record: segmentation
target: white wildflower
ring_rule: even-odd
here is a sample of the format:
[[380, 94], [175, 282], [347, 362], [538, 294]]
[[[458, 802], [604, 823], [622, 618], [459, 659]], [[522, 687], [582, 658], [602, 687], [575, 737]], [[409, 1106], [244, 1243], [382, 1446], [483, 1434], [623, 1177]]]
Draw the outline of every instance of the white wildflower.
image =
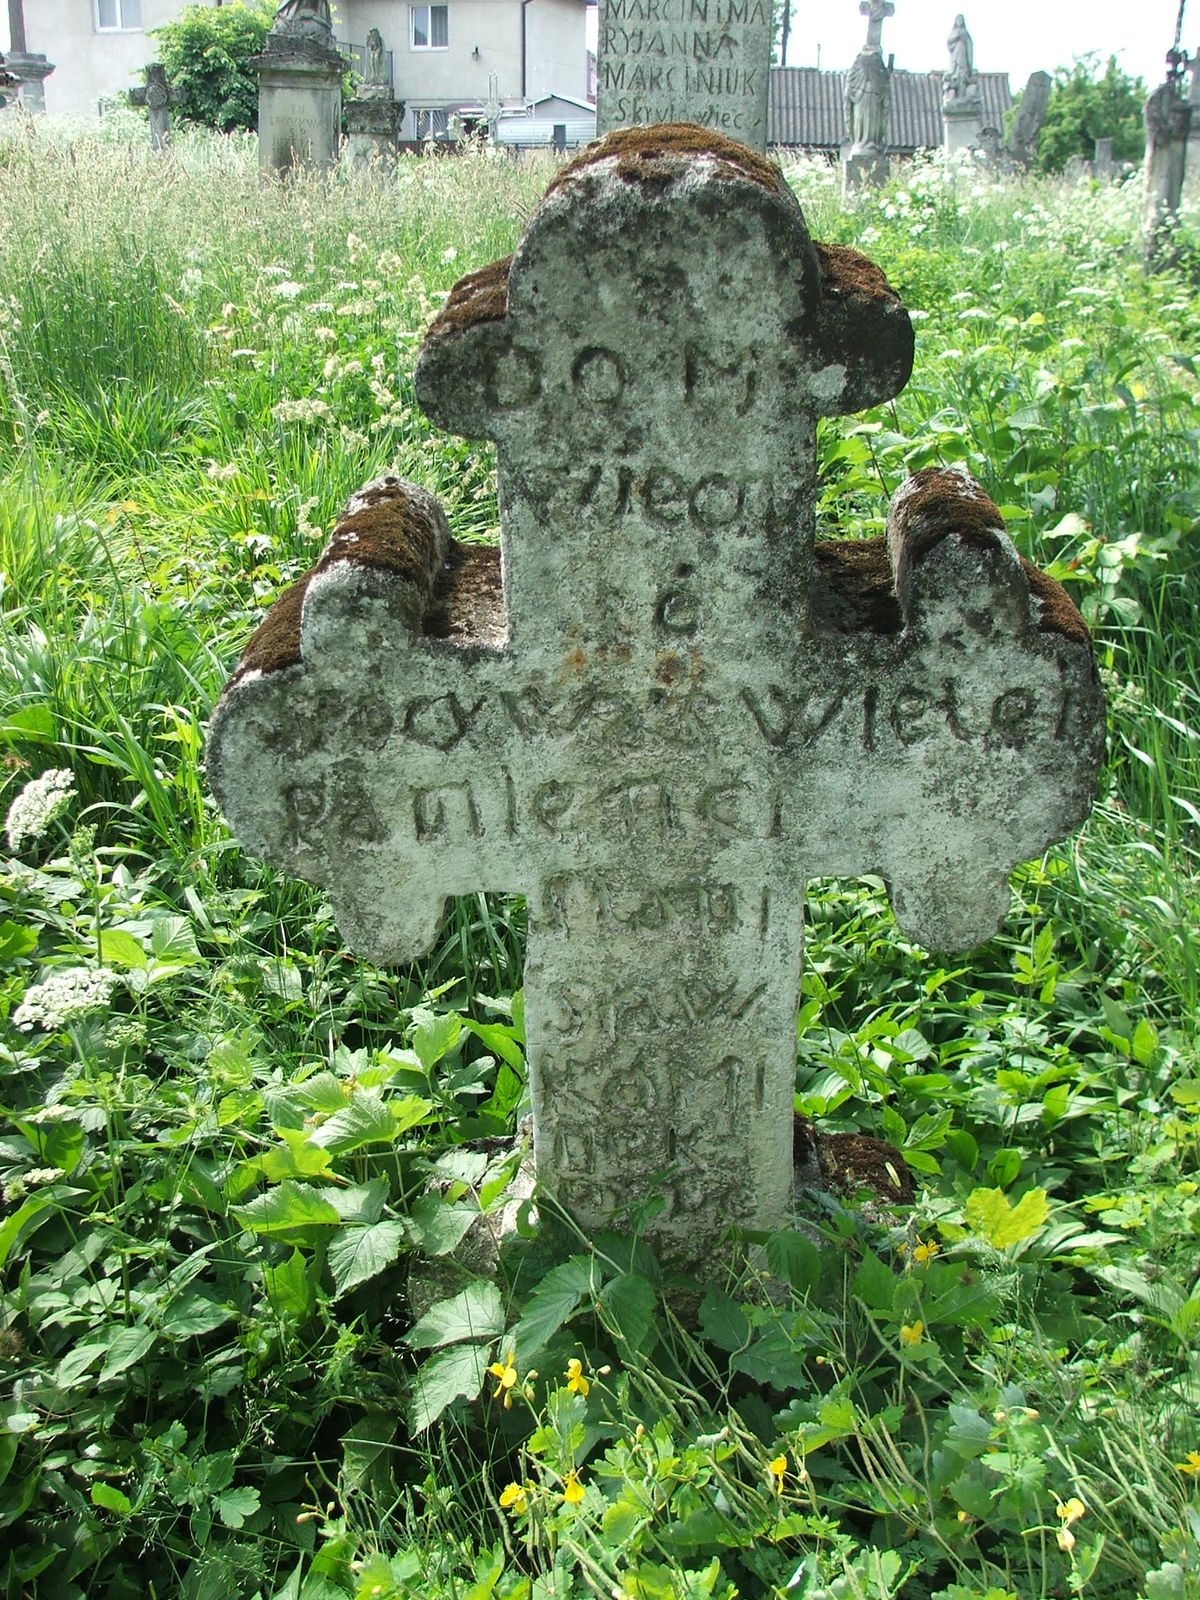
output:
[[293, 280], [285, 280], [273, 286], [273, 291], [276, 296], [283, 299], [294, 300], [302, 293], [302, 286]]
[[40, 838], [52, 822], [59, 816], [76, 792], [72, 773], [66, 769], [49, 769], [23, 787], [10, 806], [5, 825], [10, 848], [15, 851]]
[[107, 1005], [113, 990], [119, 982], [118, 975], [109, 968], [79, 968], [52, 969], [42, 982], [30, 986], [13, 1016], [14, 1026], [27, 1032], [36, 1026], [51, 1031], [63, 1028], [89, 1012]]
[[26, 1187], [33, 1187], [54, 1182], [65, 1175], [64, 1169], [57, 1167], [48, 1167], [44, 1168], [33, 1168], [21, 1175]]

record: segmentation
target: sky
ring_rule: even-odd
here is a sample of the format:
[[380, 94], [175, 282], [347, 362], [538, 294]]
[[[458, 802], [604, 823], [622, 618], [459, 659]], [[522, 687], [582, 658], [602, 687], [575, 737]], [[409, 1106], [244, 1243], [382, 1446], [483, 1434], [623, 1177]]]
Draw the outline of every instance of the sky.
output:
[[[1074, 57], [1095, 50], [1103, 60], [1115, 53], [1120, 66], [1132, 76], [1141, 76], [1150, 88], [1162, 79], [1165, 53], [1173, 41], [1179, 0], [893, 0], [896, 12], [883, 25], [883, 54], [894, 53], [896, 68], [917, 71], [943, 68], [948, 60], [946, 45], [956, 10], [962, 8], [975, 45], [974, 57], [977, 70], [1007, 71], [1014, 91], [1022, 87], [1031, 72], [1070, 64]], [[855, 0], [793, 0], [792, 34], [788, 52], [788, 65], [847, 68], [866, 38], [866, 25]], [[1186, 13], [1182, 45], [1191, 52], [1200, 44], [1200, 0], [1193, 0]], [[594, 31], [596, 12], [592, 9], [589, 20]]]

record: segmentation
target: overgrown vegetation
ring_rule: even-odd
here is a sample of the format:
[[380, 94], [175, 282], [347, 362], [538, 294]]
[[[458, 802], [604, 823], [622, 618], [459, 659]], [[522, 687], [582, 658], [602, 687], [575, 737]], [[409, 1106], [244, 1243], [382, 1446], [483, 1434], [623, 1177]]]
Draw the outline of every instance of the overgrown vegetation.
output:
[[1143, 112], [1146, 90], [1140, 78], [1132, 78], [1120, 69], [1114, 56], [1109, 57], [1101, 74], [1099, 57], [1092, 53], [1076, 59], [1069, 68], [1061, 67], [1056, 71], [1037, 148], [1037, 168], [1044, 173], [1061, 173], [1072, 156], [1092, 160], [1097, 138], [1111, 138], [1114, 160], [1139, 164], [1146, 148]]
[[[441, 495], [459, 536], [493, 538], [497, 519], [490, 451], [435, 434], [412, 402], [411, 368], [424, 323], [457, 276], [511, 248], [549, 170], [473, 154], [455, 162], [403, 159], [389, 184], [259, 184], [252, 141], [181, 137], [167, 166], [118, 118], [68, 148], [43, 128], [0, 145], [0, 711], [9, 838], [0, 873], [0, 1272], [0, 1584], [11, 1596], [439, 1600], [776, 1596], [984, 1600], [1200, 1597], [1200, 1173], [1197, 640], [1200, 294], [1183, 278], [1139, 272], [1136, 189], [989, 180], [916, 165], [844, 211], [825, 168], [789, 167], [817, 235], [858, 243], [885, 267], [919, 321], [916, 377], [895, 404], [822, 431], [824, 531], [879, 533], [888, 495], [911, 467], [965, 462], [1001, 504], [1020, 547], [1068, 583], [1093, 624], [1113, 716], [1106, 792], [1081, 836], [1015, 875], [1012, 915], [1000, 938], [948, 964], [899, 937], [878, 882], [812, 885], [796, 1104], [829, 1131], [860, 1129], [896, 1144], [919, 1186], [915, 1205], [893, 1212], [827, 1192], [802, 1195], [800, 1222], [689, 1299], [636, 1242], [551, 1236], [513, 1196], [512, 1134], [525, 1110], [519, 901], [462, 901], [421, 969], [377, 972], [344, 950], [323, 897], [246, 859], [228, 837], [199, 774], [207, 710], [262, 609], [311, 561], [347, 493], [380, 470], [397, 470]], [[495, 1275], [454, 1257], [466, 1230], [512, 1203], [519, 1243]]]
[[251, 130], [257, 127], [258, 81], [250, 60], [262, 51], [275, 9], [266, 0], [230, 0], [216, 8], [201, 3], [186, 7], [175, 21], [162, 24], [153, 31], [159, 57], [178, 96], [176, 114], [192, 123], [224, 132]]

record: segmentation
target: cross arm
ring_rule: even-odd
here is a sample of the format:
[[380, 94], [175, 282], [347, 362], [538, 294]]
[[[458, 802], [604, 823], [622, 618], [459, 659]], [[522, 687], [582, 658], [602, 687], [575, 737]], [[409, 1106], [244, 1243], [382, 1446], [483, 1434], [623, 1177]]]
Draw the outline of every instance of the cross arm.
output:
[[819, 409], [826, 414], [853, 413], [892, 398], [905, 387], [912, 373], [915, 341], [912, 324], [901, 301], [878, 266], [853, 248], [814, 241], [821, 288], [820, 343], [830, 370], [844, 369], [844, 380], [818, 395]]

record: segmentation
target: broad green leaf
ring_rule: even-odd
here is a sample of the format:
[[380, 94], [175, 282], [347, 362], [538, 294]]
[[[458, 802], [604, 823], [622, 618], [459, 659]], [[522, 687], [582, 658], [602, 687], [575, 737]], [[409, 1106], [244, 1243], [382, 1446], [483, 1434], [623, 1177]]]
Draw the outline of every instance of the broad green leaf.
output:
[[0, 922], [0, 964], [7, 964], [30, 954], [37, 945], [38, 935], [34, 929], [6, 919]]
[[93, 1504], [100, 1508], [111, 1511], [123, 1517], [129, 1516], [132, 1511], [132, 1502], [125, 1494], [108, 1483], [101, 1481], [93, 1481], [90, 1491], [90, 1496]]
[[412, 1205], [409, 1224], [421, 1249], [428, 1255], [435, 1256], [446, 1254], [455, 1249], [480, 1213], [476, 1206], [461, 1204], [449, 1204], [436, 1194], [424, 1195]]
[[234, 1214], [245, 1227], [255, 1232], [268, 1235], [281, 1235], [300, 1230], [336, 1225], [341, 1219], [336, 1208], [314, 1188], [287, 1178], [276, 1187], [257, 1197], [243, 1207], [234, 1207]]
[[152, 954], [158, 961], [179, 965], [193, 964], [201, 959], [192, 925], [187, 918], [172, 915], [156, 919], [152, 926], [150, 944]]
[[510, 1335], [521, 1367], [528, 1368], [546, 1343], [572, 1316], [585, 1296], [593, 1296], [598, 1286], [598, 1269], [589, 1257], [577, 1256], [550, 1271], [528, 1298], [524, 1312]]
[[53, 1382], [59, 1387], [71, 1387], [79, 1381], [81, 1377], [107, 1353], [110, 1341], [104, 1339], [76, 1346], [61, 1359], [55, 1372]]
[[899, 1279], [883, 1261], [869, 1249], [864, 1249], [863, 1257], [853, 1281], [853, 1292], [870, 1311], [887, 1314], [892, 1311]]
[[597, 1300], [598, 1311], [605, 1327], [635, 1350], [643, 1350], [645, 1341], [653, 1325], [656, 1296], [653, 1286], [643, 1277], [635, 1273], [625, 1273], [614, 1278], [603, 1287]]
[[114, 1378], [143, 1360], [157, 1340], [158, 1333], [150, 1328], [134, 1326], [121, 1329], [109, 1344], [108, 1351], [99, 1372], [101, 1382]]
[[38, 704], [19, 708], [8, 714], [0, 725], [0, 739], [10, 742], [57, 743], [56, 721], [51, 707], [45, 704]]
[[977, 1188], [968, 1198], [964, 1208], [966, 1221], [973, 1231], [996, 1249], [1005, 1249], [1032, 1237], [1040, 1228], [1050, 1212], [1046, 1191], [1040, 1188], [1030, 1189], [1014, 1207], [1002, 1190]]
[[337, 1296], [373, 1277], [393, 1263], [403, 1251], [406, 1243], [406, 1230], [400, 1221], [379, 1221], [363, 1226], [347, 1227], [339, 1231], [330, 1242], [327, 1257]]
[[796, 1289], [802, 1291], [814, 1288], [818, 1283], [822, 1272], [820, 1254], [811, 1241], [795, 1230], [787, 1229], [770, 1235], [766, 1243], [766, 1257], [770, 1271]]
[[249, 1164], [270, 1182], [279, 1182], [286, 1178], [321, 1177], [331, 1174], [333, 1156], [331, 1151], [314, 1144], [305, 1129], [278, 1129], [282, 1143], [254, 1158]]
[[495, 1284], [484, 1280], [477, 1280], [455, 1295], [432, 1306], [403, 1337], [413, 1349], [435, 1348], [468, 1340], [491, 1340], [499, 1337], [504, 1327], [503, 1309], [499, 1292]]
[[367, 1183], [338, 1187], [326, 1186], [320, 1191], [338, 1213], [339, 1221], [347, 1225], [374, 1223], [380, 1219], [389, 1194], [388, 1179], [380, 1177]]
[[467, 1029], [478, 1037], [490, 1051], [522, 1075], [525, 1068], [524, 1056], [518, 1043], [515, 1030], [498, 1023], [477, 1023], [468, 1019], [463, 1023]]
[[105, 929], [99, 934], [98, 945], [100, 958], [105, 964], [116, 968], [145, 969], [148, 965], [148, 957], [140, 942], [130, 934], [120, 929]]
[[342, 1478], [352, 1488], [360, 1488], [374, 1464], [387, 1453], [394, 1440], [398, 1423], [395, 1415], [373, 1411], [361, 1417], [342, 1434]]
[[474, 1398], [481, 1391], [492, 1348], [487, 1345], [464, 1344], [439, 1351], [421, 1365], [415, 1377], [412, 1398], [409, 1409], [409, 1426], [413, 1433], [423, 1432], [458, 1398]]
[[277, 1266], [264, 1267], [263, 1275], [269, 1301], [277, 1315], [303, 1321], [310, 1316], [315, 1306], [316, 1292], [312, 1268], [308, 1259], [299, 1248], [295, 1248], [291, 1256]]
[[51, 1192], [43, 1191], [29, 1197], [7, 1218], [0, 1224], [0, 1266], [2, 1266], [17, 1242], [21, 1242], [47, 1219], [51, 1211], [58, 1209], [60, 1198]]
[[713, 1286], [707, 1290], [699, 1310], [699, 1327], [706, 1340], [720, 1350], [733, 1352], [745, 1347], [751, 1339], [750, 1322], [745, 1310], [724, 1291]]
[[216, 1497], [214, 1504], [217, 1516], [225, 1527], [235, 1530], [242, 1528], [248, 1518], [260, 1508], [260, 1491], [254, 1487], [240, 1487], [227, 1490]]
[[391, 1103], [373, 1094], [356, 1090], [348, 1102], [311, 1133], [309, 1142], [334, 1154], [348, 1154], [372, 1143], [391, 1143], [404, 1131], [422, 1120], [432, 1108], [431, 1102], [413, 1096]]
[[420, 1009], [414, 1015], [418, 1018], [411, 1042], [413, 1049], [427, 1074], [456, 1045], [462, 1031], [463, 1019], [457, 1013], [449, 1012], [438, 1015]]
[[172, 1338], [196, 1337], [212, 1331], [235, 1317], [236, 1313], [232, 1306], [221, 1304], [198, 1292], [191, 1292], [181, 1296], [169, 1306], [162, 1319], [162, 1332]]

